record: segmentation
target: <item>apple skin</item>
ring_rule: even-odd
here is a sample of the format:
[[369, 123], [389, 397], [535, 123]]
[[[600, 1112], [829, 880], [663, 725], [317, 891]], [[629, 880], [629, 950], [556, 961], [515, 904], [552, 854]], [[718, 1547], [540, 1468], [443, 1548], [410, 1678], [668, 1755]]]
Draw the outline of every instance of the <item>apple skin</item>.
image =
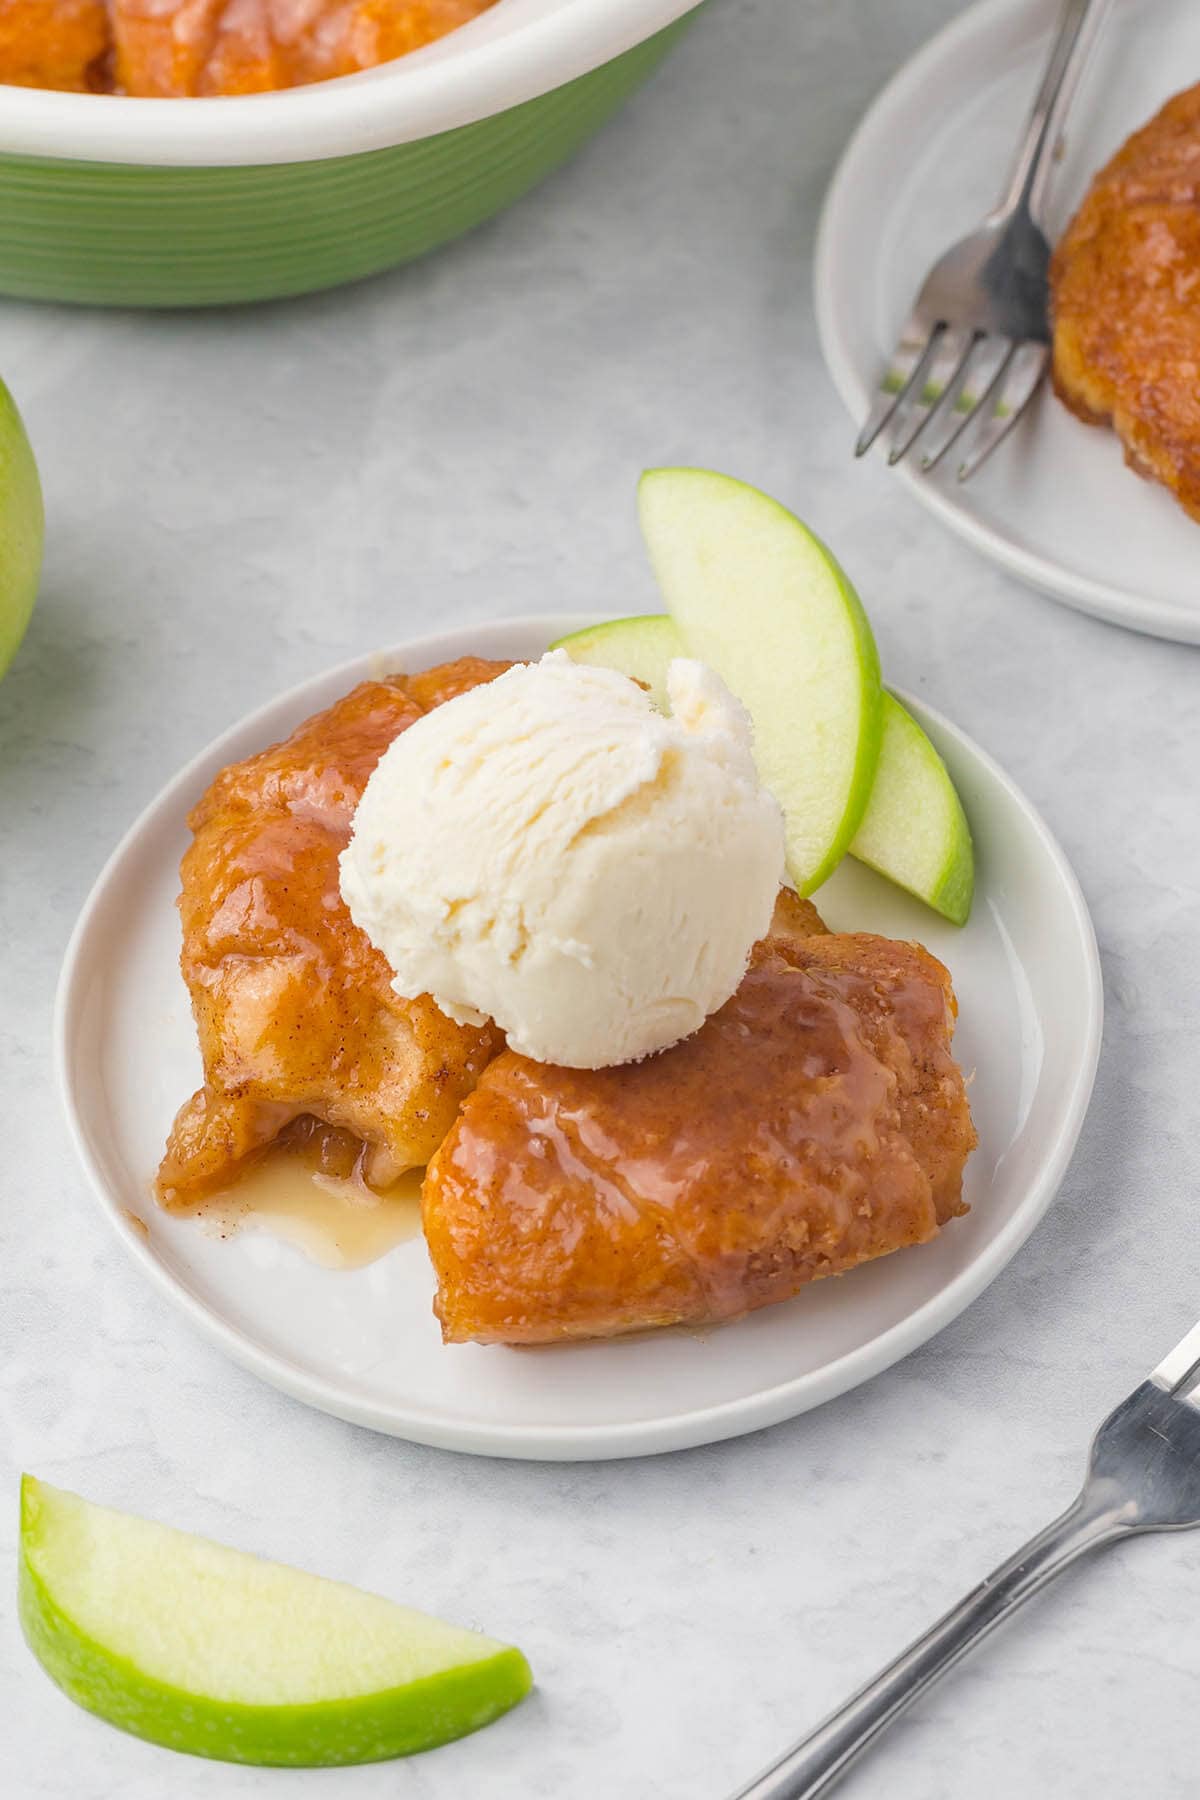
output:
[[6, 673], [27, 628], [37, 594], [44, 543], [44, 513], [42, 492], [35, 459], [19, 412], [7, 388], [0, 381], [0, 679]]
[[[848, 853], [959, 926], [969, 917], [974, 885], [974, 856], [969, 826], [960, 800], [940, 755], [924, 731], [895, 697], [885, 690], [882, 696], [882, 740], [870, 797]], [[560, 640], [556, 645], [582, 661], [612, 667], [646, 685], [652, 691], [670, 659], [690, 653], [669, 615], [661, 614], [606, 621]]]
[[[850, 581], [825, 545], [781, 504], [755, 488], [728, 475], [697, 468], [660, 468], [642, 474], [638, 505], [647, 549], [668, 609], [692, 655], [709, 664], [746, 706], [754, 722], [756, 755], [764, 782], [782, 805], [788, 828], [788, 867], [799, 894], [808, 895], [821, 886], [846, 853], [865, 812], [875, 774], [882, 732], [882, 688], [877, 650], [867, 616]], [[853, 739], [850, 757], [838, 756], [836, 778], [821, 769], [834, 723]], [[832, 686], [829, 669], [837, 669], [845, 691], [824, 719], [817, 714]], [[754, 630], [729, 629], [730, 620], [756, 614]], [[810, 706], [785, 715], [804, 695]]]
[[974, 885], [974, 854], [970, 830], [962, 804], [940, 755], [922, 728], [893, 695], [885, 692], [883, 740], [876, 779], [866, 812], [850, 848], [850, 854], [961, 927], [970, 914]]
[[27, 1643], [48, 1674], [78, 1705], [132, 1734], [177, 1751], [223, 1761], [279, 1767], [340, 1766], [394, 1758], [429, 1749], [479, 1729], [519, 1702], [531, 1690], [532, 1676], [524, 1656], [514, 1648], [499, 1645], [497, 1655], [388, 1690], [307, 1705], [248, 1705], [195, 1694], [162, 1682], [81, 1629], [58, 1604], [36, 1563], [39, 1530], [57, 1492], [27, 1475], [22, 1478], [18, 1613]]

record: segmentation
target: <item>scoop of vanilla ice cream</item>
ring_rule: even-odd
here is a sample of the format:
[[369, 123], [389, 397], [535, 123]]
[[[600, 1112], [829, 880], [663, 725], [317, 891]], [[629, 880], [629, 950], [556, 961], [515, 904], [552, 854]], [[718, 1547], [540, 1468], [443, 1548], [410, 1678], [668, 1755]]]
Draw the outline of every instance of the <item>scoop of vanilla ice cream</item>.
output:
[[643, 689], [616, 671], [576, 664], [560, 650], [453, 699], [416, 721], [390, 745], [365, 787], [341, 861], [341, 890], [352, 917], [388, 960], [400, 996], [430, 995], [447, 1016], [465, 1025], [495, 1019], [513, 1049], [539, 1061], [592, 1069], [642, 1058], [693, 1033], [738, 988], [753, 943], [767, 931], [785, 865], [781, 810], [756, 777], [748, 716], [716, 676], [698, 661], [676, 660], [667, 674], [671, 715], [658, 712]]

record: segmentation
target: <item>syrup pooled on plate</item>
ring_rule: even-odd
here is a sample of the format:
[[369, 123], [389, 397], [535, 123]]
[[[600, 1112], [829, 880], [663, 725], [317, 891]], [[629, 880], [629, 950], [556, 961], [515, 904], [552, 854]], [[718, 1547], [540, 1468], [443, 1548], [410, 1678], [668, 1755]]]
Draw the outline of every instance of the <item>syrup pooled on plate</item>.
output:
[[363, 1146], [349, 1134], [307, 1117], [294, 1121], [267, 1152], [229, 1187], [209, 1197], [196, 1214], [222, 1237], [252, 1229], [263, 1230], [297, 1247], [312, 1261], [328, 1268], [355, 1270], [379, 1259], [396, 1245], [420, 1233], [420, 1188], [423, 1171], [413, 1169], [381, 1193], [369, 1187], [362, 1175]]

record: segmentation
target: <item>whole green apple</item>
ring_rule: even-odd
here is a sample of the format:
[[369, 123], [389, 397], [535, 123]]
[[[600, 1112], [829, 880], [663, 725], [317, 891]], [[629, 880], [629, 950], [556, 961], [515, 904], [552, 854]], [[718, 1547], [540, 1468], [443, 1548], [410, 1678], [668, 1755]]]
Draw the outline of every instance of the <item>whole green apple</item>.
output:
[[36, 597], [43, 553], [44, 523], [42, 491], [33, 453], [19, 412], [7, 388], [0, 381], [0, 679], [7, 670], [25, 633]]

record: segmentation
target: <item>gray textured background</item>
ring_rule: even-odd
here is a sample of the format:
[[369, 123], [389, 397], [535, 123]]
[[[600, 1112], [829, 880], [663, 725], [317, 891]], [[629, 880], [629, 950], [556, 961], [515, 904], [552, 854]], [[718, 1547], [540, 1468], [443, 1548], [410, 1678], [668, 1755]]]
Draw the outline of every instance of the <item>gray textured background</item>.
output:
[[[434, 1800], [718, 1800], [1071, 1496], [1091, 1423], [1200, 1312], [1197, 1013], [1200, 858], [1195, 807], [1200, 654], [1110, 629], [1022, 591], [948, 539], [877, 466], [849, 467], [846, 423], [820, 364], [809, 300], [811, 248], [821, 190], [856, 119], [885, 76], [955, 8], [946, 0], [717, 0], [658, 79], [576, 163], [507, 217], [419, 268], [314, 301], [231, 315], [156, 317], [0, 306], [0, 363], [26, 413], [44, 473], [51, 530], [45, 585], [30, 636], [0, 694], [0, 913], [4, 966], [0, 1045], [6, 1177], [0, 1190], [0, 1767], [21, 1800], [199, 1800], [267, 1794]], [[1061, 1199], [1017, 1261], [967, 1315], [892, 1373], [817, 1413], [749, 1440], [639, 1464], [556, 1467], [476, 1462], [384, 1440], [318, 1415], [260, 1386], [198, 1340], [126, 1263], [91, 1204], [62, 1132], [49, 1066], [49, 1010], [59, 959], [76, 909], [115, 838], [177, 765], [248, 708], [337, 659], [440, 623], [546, 609], [636, 610], [651, 600], [632, 507], [638, 469], [675, 458], [727, 467], [790, 499], [838, 548], [867, 598], [889, 675], [945, 709], [1012, 770], [1064, 841], [1092, 905], [1105, 959], [1109, 1024], [1096, 1099]], [[35, 1670], [10, 1616], [16, 1472], [23, 1465], [67, 1486], [507, 1630], [528, 1650], [542, 1684], [534, 1701], [481, 1737], [404, 1766], [276, 1777], [168, 1757], [78, 1714]], [[1074, 1577], [929, 1701], [845, 1790], [909, 1800], [1193, 1794], [1200, 1673], [1200, 1542], [1184, 1538], [1130, 1546]]]

